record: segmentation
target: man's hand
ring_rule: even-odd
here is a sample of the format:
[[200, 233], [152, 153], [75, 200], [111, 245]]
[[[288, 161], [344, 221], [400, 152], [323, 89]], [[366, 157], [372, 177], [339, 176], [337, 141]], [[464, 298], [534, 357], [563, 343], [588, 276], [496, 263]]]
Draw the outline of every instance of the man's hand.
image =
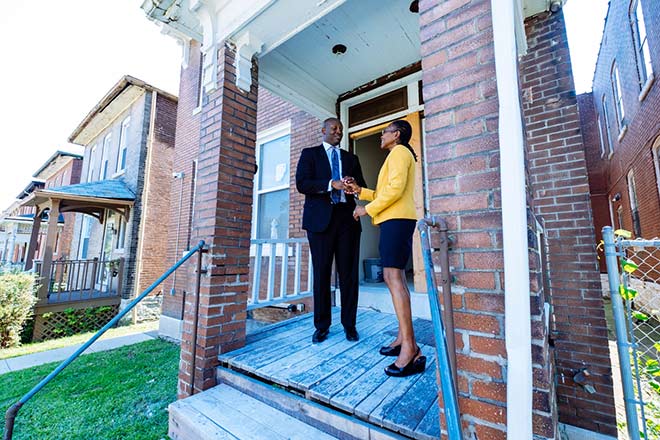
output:
[[345, 190], [345, 186], [342, 180], [332, 180], [331, 183], [332, 188], [336, 190]]

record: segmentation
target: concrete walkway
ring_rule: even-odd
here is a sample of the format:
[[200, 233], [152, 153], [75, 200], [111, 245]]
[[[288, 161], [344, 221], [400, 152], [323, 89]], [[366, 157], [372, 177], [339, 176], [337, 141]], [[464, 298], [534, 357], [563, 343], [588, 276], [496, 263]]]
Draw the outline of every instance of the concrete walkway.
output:
[[[52, 362], [62, 361], [66, 359], [84, 344], [78, 344], [70, 346], [16, 357], [7, 359], [0, 360], [0, 375], [10, 372], [24, 369]], [[126, 335], [113, 338], [103, 339], [98, 340], [87, 349], [83, 354], [87, 354], [91, 353], [104, 351], [153, 339], [158, 337], [158, 330], [151, 331]]]

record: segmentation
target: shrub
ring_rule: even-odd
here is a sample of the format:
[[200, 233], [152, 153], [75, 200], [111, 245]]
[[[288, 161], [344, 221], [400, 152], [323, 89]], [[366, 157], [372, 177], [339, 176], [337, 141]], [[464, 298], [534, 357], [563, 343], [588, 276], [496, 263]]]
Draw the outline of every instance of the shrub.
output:
[[35, 278], [33, 274], [22, 272], [14, 272], [0, 274], [0, 348], [6, 348], [20, 344], [20, 336], [23, 325], [28, 318], [32, 315], [32, 309], [37, 299], [35, 293]]

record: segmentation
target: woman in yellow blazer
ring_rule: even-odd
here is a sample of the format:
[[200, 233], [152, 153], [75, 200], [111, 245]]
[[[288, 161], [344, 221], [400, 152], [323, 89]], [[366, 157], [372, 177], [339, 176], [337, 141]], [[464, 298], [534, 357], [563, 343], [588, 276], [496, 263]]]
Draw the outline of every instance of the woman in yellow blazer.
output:
[[356, 220], [365, 214], [370, 216], [374, 224], [380, 227], [379, 249], [385, 282], [391, 294], [399, 325], [398, 337], [391, 344], [380, 349], [381, 354], [387, 356], [397, 356], [396, 361], [385, 368], [385, 373], [390, 376], [403, 377], [423, 372], [425, 368], [426, 360], [415, 340], [411, 311], [410, 295], [404, 271], [412, 249], [412, 237], [416, 223], [416, 211], [413, 197], [415, 178], [415, 162], [417, 158], [409, 142], [412, 135], [412, 129], [409, 123], [403, 119], [391, 122], [381, 135], [381, 148], [389, 151], [386, 159], [379, 172], [376, 190], [359, 187], [352, 178], [347, 178], [345, 184], [351, 192], [359, 195], [359, 199], [370, 202], [365, 206], [356, 206], [353, 215]]

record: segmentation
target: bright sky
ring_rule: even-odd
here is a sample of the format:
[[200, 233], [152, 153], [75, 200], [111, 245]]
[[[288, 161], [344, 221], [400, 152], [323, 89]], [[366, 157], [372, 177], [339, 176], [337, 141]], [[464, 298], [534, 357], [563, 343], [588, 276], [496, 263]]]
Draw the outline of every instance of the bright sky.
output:
[[0, 212], [7, 208], [32, 179], [32, 175], [57, 149], [81, 153], [83, 148], [67, 143], [67, 138], [92, 108], [124, 74], [129, 74], [178, 96], [181, 51], [173, 38], [161, 34], [158, 26], [147, 19], [140, 7], [141, 0], [68, 0], [64, 1], [40, 0], [3, 2], [3, 11], [0, 15], [0, 52], [3, 62], [0, 71], [0, 152]]
[[608, 0], [568, 0], [564, 7], [564, 13], [567, 29], [571, 58], [576, 90], [578, 94], [591, 91], [594, 71], [608, 6]]
[[[30, 182], [32, 174], [58, 149], [80, 153], [82, 148], [67, 143], [68, 136], [91, 109], [124, 74], [129, 74], [177, 95], [180, 66], [180, 50], [174, 39], [161, 34], [157, 25], [148, 20], [140, 8], [141, 0], [62, 0], [4, 1], [0, 22], [0, 53], [4, 62], [0, 72], [0, 125], [2, 158], [0, 162], [0, 212], [13, 202], [15, 196]], [[608, 0], [568, 0], [565, 11], [577, 93], [590, 90]]]

